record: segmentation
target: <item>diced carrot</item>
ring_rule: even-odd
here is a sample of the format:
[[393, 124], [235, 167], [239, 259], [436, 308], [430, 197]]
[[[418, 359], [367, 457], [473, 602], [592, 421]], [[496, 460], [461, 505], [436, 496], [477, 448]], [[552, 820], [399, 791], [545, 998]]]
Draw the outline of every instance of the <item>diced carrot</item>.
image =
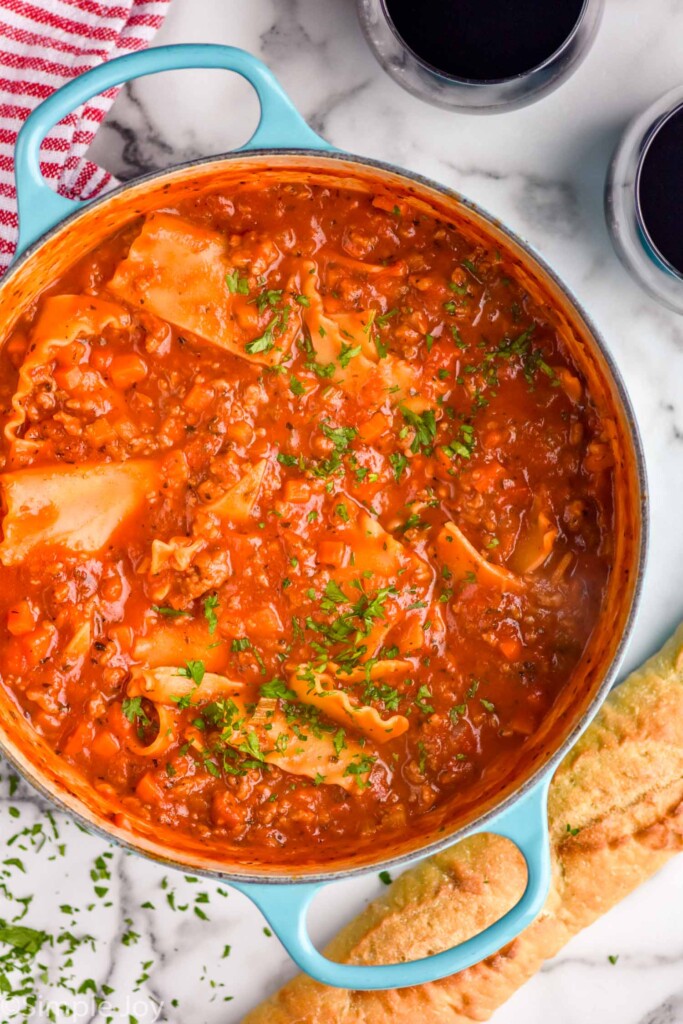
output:
[[214, 398], [214, 393], [212, 388], [208, 387], [204, 384], [195, 383], [189, 391], [183, 400], [183, 406], [190, 411], [200, 412], [207, 408]]
[[589, 443], [587, 447], [587, 453], [583, 461], [583, 467], [587, 472], [592, 473], [603, 471], [611, 467], [614, 463], [614, 458], [609, 444], [597, 441]]
[[518, 638], [511, 637], [500, 640], [498, 644], [499, 648], [508, 661], [518, 661], [523, 655], [523, 646], [521, 642]]
[[513, 716], [508, 723], [509, 729], [513, 732], [526, 736], [532, 735], [536, 729], [536, 719], [532, 711], [526, 709], [524, 710], [518, 710]]
[[319, 541], [317, 549], [317, 563], [339, 568], [345, 565], [348, 559], [348, 547], [343, 541], [327, 539]]
[[201, 752], [206, 749], [206, 743], [202, 732], [194, 726], [189, 726], [184, 730], [183, 737], [185, 741], [193, 747], [196, 751]]
[[439, 469], [444, 470], [448, 473], [453, 470], [455, 465], [451, 456], [445, 451], [443, 447], [439, 445], [435, 450], [435, 457]]
[[111, 363], [113, 356], [111, 349], [106, 346], [93, 348], [89, 360], [91, 367], [99, 372], [107, 370]]
[[284, 488], [284, 497], [285, 501], [298, 504], [306, 503], [310, 498], [311, 494], [310, 489], [310, 484], [305, 479], [299, 478], [295, 478], [286, 481]]
[[282, 634], [282, 624], [275, 609], [271, 607], [262, 607], [247, 617], [247, 627], [249, 632], [253, 634], [256, 640]]
[[115, 387], [124, 390], [143, 380], [147, 374], [147, 366], [144, 360], [137, 353], [126, 353], [113, 358], [109, 370], [110, 377]]
[[77, 390], [82, 383], [83, 375], [78, 366], [72, 366], [68, 368], [55, 370], [53, 376], [59, 388], [63, 390], [72, 392]]
[[108, 708], [106, 717], [107, 717], [108, 730], [119, 740], [125, 741], [133, 734], [134, 728], [131, 722], [124, 716], [121, 702], [115, 702]]
[[406, 215], [410, 210], [408, 204], [387, 193], [382, 193], [373, 197], [372, 202], [373, 207], [398, 215]]
[[26, 652], [20, 638], [9, 638], [7, 642], [3, 644], [2, 653], [2, 663], [3, 671], [15, 676], [20, 677], [26, 672], [27, 666]]
[[189, 476], [189, 466], [187, 457], [184, 452], [175, 450], [169, 453], [163, 457], [161, 468], [161, 477], [170, 484], [180, 485], [186, 482]]
[[115, 571], [103, 578], [100, 585], [100, 593], [103, 599], [108, 602], [113, 602], [117, 601], [121, 598], [123, 591], [123, 582], [120, 576]]
[[424, 646], [425, 642], [424, 630], [418, 617], [412, 616], [402, 634], [401, 645], [401, 649], [407, 653], [419, 650]]
[[65, 367], [76, 366], [85, 359], [87, 352], [86, 345], [82, 342], [76, 341], [64, 347], [58, 347], [55, 351], [54, 358], [58, 366]]
[[228, 424], [226, 428], [226, 436], [231, 440], [242, 445], [250, 445], [256, 435], [251, 425], [246, 420], [237, 420]]
[[471, 477], [472, 483], [476, 491], [482, 494], [495, 490], [500, 481], [505, 475], [506, 471], [503, 465], [499, 461], [495, 461], [488, 464], [482, 465], [472, 472]]
[[28, 659], [31, 664], [35, 665], [39, 663], [49, 656], [57, 642], [58, 634], [57, 628], [51, 623], [47, 622], [42, 622], [38, 628], [23, 636], [23, 643], [26, 650]]
[[63, 748], [63, 752], [69, 756], [76, 756], [88, 751], [91, 743], [93, 727], [92, 722], [85, 721], [81, 721], [69, 736], [66, 741]]
[[164, 791], [155, 777], [152, 773], [148, 772], [142, 776], [137, 785], [135, 792], [139, 799], [148, 804], [157, 804], [162, 802], [164, 797]]
[[358, 432], [361, 439], [366, 442], [371, 442], [380, 436], [388, 429], [390, 422], [387, 416], [380, 412], [376, 412], [368, 421], [359, 427]]
[[135, 639], [135, 633], [131, 626], [125, 625], [114, 625], [109, 630], [109, 637], [118, 644], [120, 650], [125, 653], [132, 649]]
[[23, 599], [8, 610], [7, 627], [10, 633], [16, 636], [20, 636], [32, 632], [35, 627], [36, 616], [28, 600]]
[[93, 753], [102, 758], [107, 759], [113, 757], [120, 749], [120, 742], [114, 733], [110, 730], [105, 728], [97, 732], [95, 737], [92, 742], [91, 747]]
[[582, 401], [583, 393], [583, 388], [581, 382], [578, 377], [565, 367], [552, 367], [555, 375], [559, 381], [561, 386], [571, 401], [577, 404]]
[[112, 426], [106, 417], [101, 416], [85, 427], [85, 433], [92, 444], [97, 447], [109, 443], [117, 439], [117, 435]]

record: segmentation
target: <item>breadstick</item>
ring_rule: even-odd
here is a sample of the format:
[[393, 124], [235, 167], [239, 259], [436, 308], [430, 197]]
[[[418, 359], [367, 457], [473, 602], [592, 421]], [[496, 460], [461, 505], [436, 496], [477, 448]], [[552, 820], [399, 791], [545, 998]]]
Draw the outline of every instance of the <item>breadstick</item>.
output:
[[[572, 938], [658, 870], [683, 846], [683, 624], [661, 650], [612, 693], [592, 724], [558, 768], [550, 788], [549, 819], [554, 875], [548, 899], [540, 915], [517, 939], [481, 963], [454, 976], [424, 986], [384, 992], [357, 992], [323, 986], [301, 974], [247, 1015], [242, 1024], [360, 1024], [467, 1024], [485, 1020]], [[403, 874], [335, 938], [325, 952], [334, 960], [358, 964], [388, 963], [418, 958], [460, 942], [501, 916], [522, 894], [526, 874], [520, 854], [505, 840], [488, 834], [471, 837]]]

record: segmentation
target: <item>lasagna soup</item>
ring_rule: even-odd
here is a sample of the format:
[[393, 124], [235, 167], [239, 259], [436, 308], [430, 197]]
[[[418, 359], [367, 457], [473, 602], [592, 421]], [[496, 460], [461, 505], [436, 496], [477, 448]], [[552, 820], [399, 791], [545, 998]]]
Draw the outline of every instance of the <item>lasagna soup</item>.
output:
[[613, 538], [614, 423], [600, 414], [549, 308], [527, 291], [513, 259], [379, 187], [376, 193], [305, 184], [268, 182], [195, 196], [138, 217], [81, 259], [18, 320], [0, 355], [2, 538], [0, 542], [0, 679], [44, 742], [106, 799], [114, 817], [256, 858], [293, 860], [418, 834], [429, 813], [466, 801], [485, 778], [505, 777], [568, 686], [599, 616], [608, 580]]

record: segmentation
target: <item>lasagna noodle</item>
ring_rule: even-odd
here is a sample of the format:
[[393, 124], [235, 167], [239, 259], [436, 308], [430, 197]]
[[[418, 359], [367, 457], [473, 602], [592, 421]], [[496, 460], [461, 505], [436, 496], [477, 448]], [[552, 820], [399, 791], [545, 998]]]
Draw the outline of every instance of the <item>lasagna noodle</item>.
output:
[[95, 553], [102, 550], [125, 520], [135, 513], [159, 485], [159, 470], [155, 460], [131, 460], [123, 463], [85, 463], [75, 466], [33, 468], [2, 474], [0, 480], [6, 513], [2, 523], [3, 539], [0, 545], [0, 561], [6, 566], [18, 564], [37, 546], [60, 545], [74, 552]]
[[[599, 714], [559, 767], [550, 787], [549, 820], [554, 875], [546, 905], [536, 920], [512, 943], [472, 968], [433, 984], [386, 992], [355, 992], [323, 986], [304, 976], [297, 977], [246, 1017], [242, 1024], [314, 1024], [341, 1019], [348, 1024], [411, 1024], [416, 1020], [437, 1024], [469, 1024], [485, 1020], [572, 938], [664, 865], [683, 845], [683, 625], [661, 650], [612, 693]], [[474, 835], [405, 873], [333, 940], [326, 952], [335, 961], [362, 964], [398, 962], [418, 958], [459, 943], [500, 917], [520, 897], [526, 881], [522, 857], [505, 839], [491, 835]]]
[[436, 552], [438, 560], [449, 569], [455, 578], [459, 582], [471, 575], [477, 582], [495, 587], [503, 592], [507, 590], [517, 592], [523, 589], [523, 580], [503, 567], [487, 561], [467, 539], [454, 522], [448, 522], [440, 531], [436, 540]]
[[386, 719], [382, 719], [377, 709], [369, 705], [354, 703], [344, 690], [335, 688], [333, 681], [327, 673], [311, 673], [312, 678], [301, 676], [299, 668], [289, 675], [289, 686], [297, 695], [301, 702], [313, 706], [329, 718], [343, 726], [349, 726], [376, 743], [385, 743], [400, 736], [407, 731], [409, 724], [408, 719], [403, 715], [393, 715]]
[[[322, 783], [338, 785], [348, 791], [356, 791], [359, 787], [359, 774], [354, 771], [370, 752], [349, 736], [343, 737], [343, 745], [335, 746], [335, 738], [332, 732], [310, 729], [304, 721], [298, 722], [294, 714], [291, 721], [278, 706], [276, 701], [267, 698], [260, 700], [252, 718], [245, 726], [247, 732], [252, 731], [256, 734], [262, 751], [266, 751], [263, 760], [289, 773], [304, 776]], [[243, 750], [243, 743], [237, 743], [238, 748]]]
[[160, 667], [135, 670], [127, 688], [130, 697], [144, 697], [159, 705], [175, 706], [179, 699], [189, 699], [190, 705], [194, 707], [221, 699], [244, 700], [244, 684], [219, 674], [210, 672], [204, 673], [201, 683], [197, 684], [176, 666], [160, 666]]
[[[351, 394], [357, 394], [369, 387], [376, 404], [380, 404], [388, 398], [394, 405], [405, 399], [418, 382], [418, 373], [410, 363], [393, 355], [387, 355], [380, 361], [378, 352], [370, 337], [375, 317], [374, 311], [333, 314], [325, 313], [315, 261], [308, 261], [303, 264], [301, 276], [303, 294], [309, 303], [304, 309], [303, 319], [308, 329], [317, 362], [324, 366], [335, 365], [330, 379]], [[346, 353], [346, 360], [342, 359], [342, 353]]]
[[248, 297], [229, 291], [226, 279], [232, 270], [223, 234], [160, 211], [147, 217], [127, 256], [118, 266], [107, 288], [136, 308], [141, 308], [210, 343], [226, 349], [247, 360], [268, 365], [277, 364], [290, 348], [300, 326], [299, 306], [290, 305], [286, 325], [270, 350], [250, 353], [245, 347], [255, 337], [242, 326], [241, 318], [249, 311], [248, 322], [253, 322]]
[[26, 406], [33, 390], [34, 382], [33, 377], [37, 369], [49, 364], [59, 350], [68, 346], [81, 337], [88, 339], [99, 336], [106, 327], [113, 325], [122, 328], [130, 326], [130, 316], [123, 306], [91, 296], [67, 294], [45, 298], [39, 316], [31, 333], [28, 351], [19, 372], [17, 386], [12, 401], [12, 414], [4, 427], [4, 434], [8, 445], [10, 462], [24, 463], [40, 450], [40, 443], [20, 437], [20, 433], [26, 422]]

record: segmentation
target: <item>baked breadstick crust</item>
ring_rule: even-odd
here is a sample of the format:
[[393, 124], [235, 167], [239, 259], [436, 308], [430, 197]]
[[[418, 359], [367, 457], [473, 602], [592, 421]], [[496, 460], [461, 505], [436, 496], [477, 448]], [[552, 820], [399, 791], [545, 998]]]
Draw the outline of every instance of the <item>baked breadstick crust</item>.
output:
[[[433, 984], [384, 992], [357, 992], [323, 986], [301, 974], [244, 1017], [243, 1024], [402, 1024], [462, 1024], [484, 1021], [571, 939], [657, 871], [683, 846], [683, 624], [665, 646], [611, 694], [596, 718], [558, 768], [549, 791], [549, 821], [554, 875], [546, 905], [536, 920], [512, 943], [472, 968]], [[331, 959], [360, 965], [408, 961], [449, 947], [475, 934], [502, 915], [520, 897], [526, 881], [522, 856], [508, 841], [490, 834], [470, 837], [403, 874], [336, 937], [325, 951]]]

